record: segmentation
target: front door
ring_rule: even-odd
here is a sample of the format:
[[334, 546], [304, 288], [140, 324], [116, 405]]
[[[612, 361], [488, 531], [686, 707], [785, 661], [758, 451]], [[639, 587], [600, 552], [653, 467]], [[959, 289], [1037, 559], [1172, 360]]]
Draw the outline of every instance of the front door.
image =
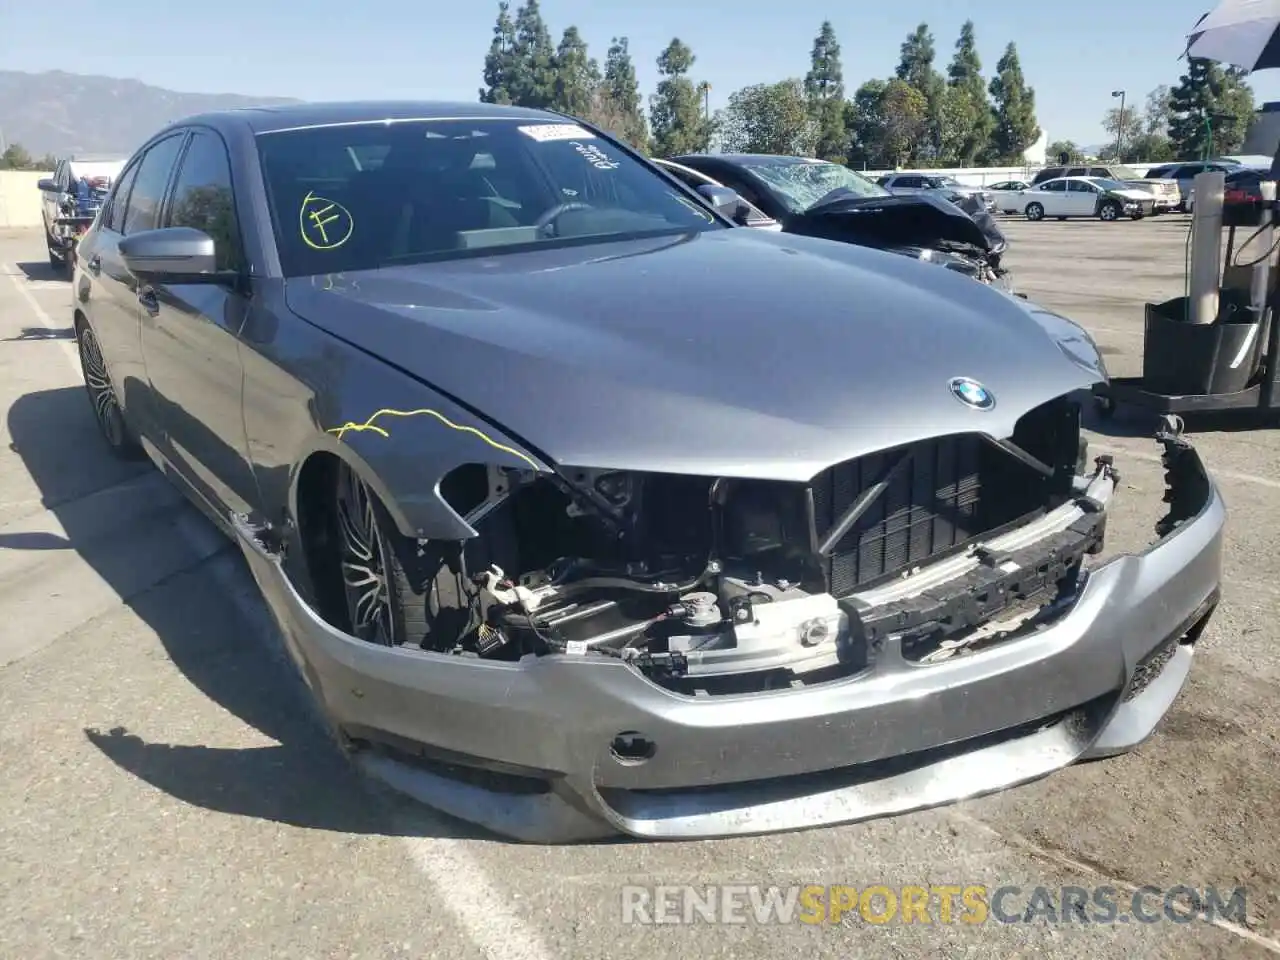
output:
[[[223, 283], [159, 283], [144, 285], [140, 291], [142, 346], [152, 397], [166, 440], [165, 453], [176, 468], [216, 512], [252, 513], [258, 501], [255, 478], [249, 465], [242, 413], [243, 377], [238, 336], [248, 308], [246, 289], [233, 279]], [[218, 270], [243, 277], [245, 260], [238, 224], [227, 150], [219, 134], [208, 128], [196, 127], [181, 161], [159, 225], [200, 229], [215, 239]]]

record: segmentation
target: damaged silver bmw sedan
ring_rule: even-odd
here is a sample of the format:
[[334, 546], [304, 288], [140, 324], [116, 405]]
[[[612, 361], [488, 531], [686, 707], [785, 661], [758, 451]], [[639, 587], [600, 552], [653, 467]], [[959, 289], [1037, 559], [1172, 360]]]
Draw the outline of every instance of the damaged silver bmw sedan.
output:
[[988, 793], [1136, 745], [1150, 734], [1187, 678], [1195, 642], [1218, 602], [1225, 507], [1198, 455], [1173, 422], [1160, 430], [1168, 512], [1142, 552], [1102, 553], [1118, 466], [1086, 449], [1080, 404], [1107, 375], [1095, 344], [1076, 323], [951, 271], [854, 244], [734, 227], [725, 194], [699, 195], [601, 131], [553, 113], [477, 104], [283, 105], [193, 117], [162, 130], [133, 156], [77, 254], [73, 304], [86, 386], [107, 441], [121, 454], [144, 451], [242, 548], [291, 654], [338, 742], [366, 772], [435, 807], [522, 841], [561, 842], [617, 834], [672, 839], [756, 833], [854, 821]]

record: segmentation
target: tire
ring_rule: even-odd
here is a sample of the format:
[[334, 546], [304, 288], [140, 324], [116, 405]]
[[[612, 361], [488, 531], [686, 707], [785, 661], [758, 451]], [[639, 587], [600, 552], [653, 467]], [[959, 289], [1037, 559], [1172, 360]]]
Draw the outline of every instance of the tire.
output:
[[[421, 642], [426, 633], [427, 622], [425, 589], [416, 589], [409, 568], [415, 567], [416, 546], [401, 535], [378, 497], [350, 466], [344, 463], [338, 468], [334, 493], [333, 512], [336, 534], [337, 563], [343, 589], [347, 622], [342, 625], [354, 637], [376, 645], [391, 646]], [[426, 584], [426, 579], [418, 578], [418, 584]]]
[[1104, 221], [1114, 221], [1118, 219], [1121, 212], [1120, 205], [1112, 201], [1104, 202], [1099, 211], [1099, 218]]
[[135, 438], [126, 421], [109, 376], [95, 335], [85, 322], [77, 325], [78, 350], [83, 378], [92, 409], [102, 435], [114, 455], [123, 460], [141, 459], [145, 454]]
[[61, 274], [64, 270], [64, 259], [56, 250], [50, 237], [46, 233], [46, 243], [48, 254], [49, 267], [56, 273]]
[[1027, 205], [1024, 212], [1026, 219], [1032, 221], [1039, 221], [1043, 219], [1044, 215], [1044, 209], [1041, 204], [1033, 202]]

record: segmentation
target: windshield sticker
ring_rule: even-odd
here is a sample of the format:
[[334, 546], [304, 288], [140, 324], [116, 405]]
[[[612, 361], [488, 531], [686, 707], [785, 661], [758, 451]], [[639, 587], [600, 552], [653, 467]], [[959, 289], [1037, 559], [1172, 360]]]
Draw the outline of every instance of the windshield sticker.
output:
[[537, 141], [542, 142], [584, 139], [594, 139], [594, 135], [578, 124], [558, 123], [554, 124], [531, 125], [519, 126], [518, 130], [527, 136]]
[[592, 144], [586, 144], [576, 141], [570, 141], [576, 151], [597, 169], [606, 170], [618, 169], [619, 165], [616, 161], [611, 160], [600, 148]]
[[299, 221], [301, 237], [308, 246], [317, 250], [331, 250], [343, 246], [351, 236], [354, 228], [353, 218], [345, 207], [309, 191], [303, 200], [299, 212]]

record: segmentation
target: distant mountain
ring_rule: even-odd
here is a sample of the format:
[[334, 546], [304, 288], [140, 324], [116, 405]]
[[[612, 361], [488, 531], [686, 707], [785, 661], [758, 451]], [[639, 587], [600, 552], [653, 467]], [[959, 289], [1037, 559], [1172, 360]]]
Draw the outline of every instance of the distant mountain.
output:
[[20, 144], [35, 158], [50, 153], [59, 156], [75, 153], [130, 153], [146, 138], [168, 123], [196, 113], [247, 106], [298, 102], [287, 98], [175, 92], [133, 80], [50, 71], [38, 74], [0, 70], [0, 137], [5, 145]]

